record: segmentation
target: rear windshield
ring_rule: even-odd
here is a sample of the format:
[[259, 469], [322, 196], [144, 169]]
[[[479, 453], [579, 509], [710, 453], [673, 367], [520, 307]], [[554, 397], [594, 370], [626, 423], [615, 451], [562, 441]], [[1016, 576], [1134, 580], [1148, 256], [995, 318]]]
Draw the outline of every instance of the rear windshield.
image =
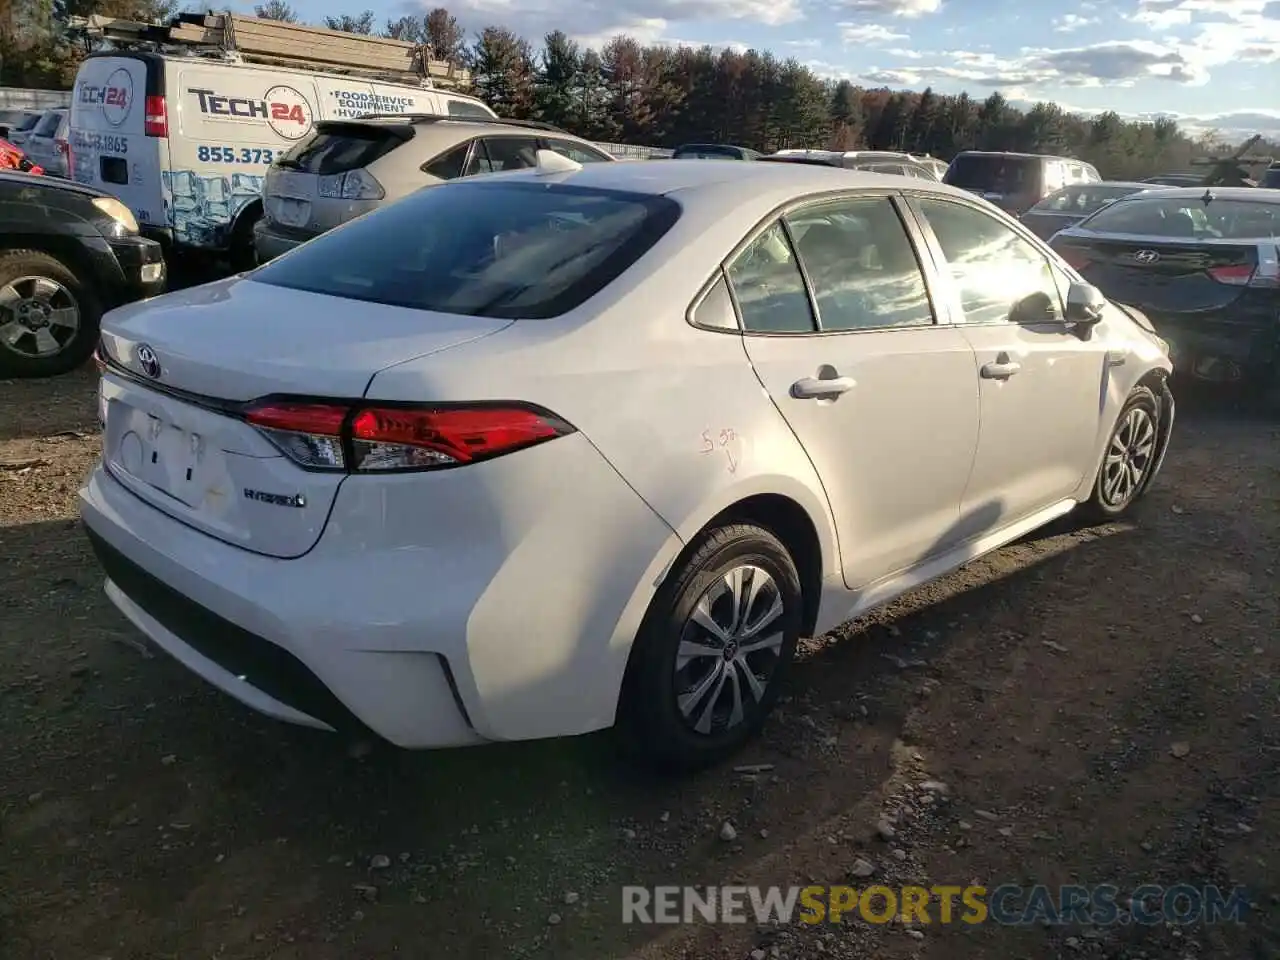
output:
[[277, 163], [279, 167], [323, 176], [341, 173], [366, 167], [413, 136], [412, 126], [393, 131], [371, 124], [343, 124], [319, 129], [289, 150]]
[[1094, 212], [1108, 203], [1125, 196], [1138, 192], [1144, 188], [1131, 186], [1105, 186], [1096, 184], [1067, 187], [1052, 194], [1032, 207], [1030, 212], [1051, 212], [1083, 215]]
[[50, 137], [55, 134], [63, 117], [62, 113], [50, 112], [43, 115], [33, 129], [33, 135], [39, 137]]
[[1169, 239], [1214, 239], [1247, 240], [1280, 237], [1280, 204], [1240, 200], [1217, 199], [1204, 204], [1198, 197], [1182, 198], [1154, 198], [1130, 197], [1102, 209], [1080, 224], [1081, 228], [1100, 233], [1119, 233]]
[[37, 114], [32, 114], [24, 117], [10, 129], [18, 131], [27, 131], [32, 129], [41, 119], [41, 115]]
[[615, 280], [667, 232], [680, 216], [679, 204], [662, 196], [530, 182], [460, 181], [416, 193], [319, 237], [252, 273], [253, 281], [350, 299], [453, 314], [503, 318], [548, 318], [571, 310]]
[[1006, 193], [1033, 192], [1038, 189], [1041, 161], [1035, 158], [994, 155], [962, 155], [956, 157], [950, 165], [944, 178], [945, 183], [966, 189], [977, 189]]

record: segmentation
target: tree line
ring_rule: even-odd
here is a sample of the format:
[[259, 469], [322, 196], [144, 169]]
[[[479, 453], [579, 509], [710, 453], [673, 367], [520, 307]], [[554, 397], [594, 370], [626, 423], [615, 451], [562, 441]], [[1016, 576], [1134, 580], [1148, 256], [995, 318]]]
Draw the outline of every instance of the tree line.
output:
[[[613, 38], [600, 50], [582, 47], [559, 29], [546, 35], [537, 46], [503, 26], [488, 26], [470, 39], [447, 8], [436, 8], [422, 17], [404, 16], [379, 25], [372, 12], [325, 18], [324, 27], [364, 34], [378, 34], [425, 44], [433, 58], [468, 68], [472, 91], [505, 117], [542, 120], [593, 140], [663, 147], [701, 141], [732, 143], [767, 152], [786, 147], [901, 150], [947, 158], [966, 148], [1070, 155], [1094, 164], [1106, 177], [1120, 179], [1188, 169], [1191, 159], [1212, 147], [1213, 136], [1193, 137], [1171, 119], [1131, 122], [1110, 111], [1090, 117], [1072, 114], [1047, 101], [1019, 110], [998, 91], [979, 101], [966, 94], [870, 89], [822, 78], [795, 59], [782, 59], [767, 51], [644, 45], [626, 36]], [[14, 86], [69, 87], [81, 52], [66, 40], [62, 27], [70, 16], [100, 13], [142, 20], [165, 20], [179, 11], [175, 0], [0, 0], [0, 82]], [[301, 20], [288, 0], [267, 0], [255, 9], [258, 16], [290, 22]]]

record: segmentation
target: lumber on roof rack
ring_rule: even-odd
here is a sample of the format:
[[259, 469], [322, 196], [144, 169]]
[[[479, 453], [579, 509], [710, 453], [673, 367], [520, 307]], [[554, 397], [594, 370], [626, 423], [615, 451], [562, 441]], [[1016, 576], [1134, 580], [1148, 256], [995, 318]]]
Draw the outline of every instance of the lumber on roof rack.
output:
[[426, 45], [374, 36], [356, 34], [235, 14], [181, 14], [166, 24], [143, 23], [98, 15], [74, 19], [70, 25], [92, 42], [123, 46], [147, 45], [163, 51], [235, 58], [248, 62], [355, 75], [430, 86], [459, 87], [470, 83], [469, 72], [448, 62], [431, 59]]

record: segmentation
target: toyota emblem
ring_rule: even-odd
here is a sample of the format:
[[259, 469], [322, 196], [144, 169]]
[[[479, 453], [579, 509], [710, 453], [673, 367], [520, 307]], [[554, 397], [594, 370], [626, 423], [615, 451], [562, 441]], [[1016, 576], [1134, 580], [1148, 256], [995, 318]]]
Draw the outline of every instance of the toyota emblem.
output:
[[141, 344], [137, 351], [137, 360], [144, 374], [152, 378], [159, 378], [161, 371], [159, 359], [153, 349], [148, 344]]
[[1161, 258], [1157, 251], [1150, 249], [1144, 249], [1136, 252], [1133, 256], [1136, 261], [1143, 264], [1151, 264], [1155, 263]]

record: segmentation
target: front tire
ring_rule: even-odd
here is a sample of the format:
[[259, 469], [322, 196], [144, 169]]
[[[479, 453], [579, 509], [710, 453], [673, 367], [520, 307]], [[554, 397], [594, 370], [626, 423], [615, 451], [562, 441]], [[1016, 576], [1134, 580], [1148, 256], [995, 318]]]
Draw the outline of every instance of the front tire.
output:
[[1120, 518], [1143, 494], [1160, 459], [1160, 405], [1154, 393], [1146, 386], [1138, 386], [1130, 395], [1120, 413], [1107, 443], [1091, 497], [1084, 507], [1089, 518], [1097, 522], [1105, 522]]
[[11, 250], [0, 253], [0, 376], [45, 377], [66, 373], [79, 367], [89, 359], [97, 343], [103, 309], [98, 294], [63, 262], [41, 251], [29, 250]]
[[803, 596], [795, 565], [785, 546], [768, 530], [749, 524], [730, 524], [705, 532], [679, 567], [669, 575], [655, 597], [637, 637], [620, 704], [618, 728], [630, 750], [654, 766], [689, 772], [719, 762], [756, 735], [773, 707], [798, 642], [803, 620]]

